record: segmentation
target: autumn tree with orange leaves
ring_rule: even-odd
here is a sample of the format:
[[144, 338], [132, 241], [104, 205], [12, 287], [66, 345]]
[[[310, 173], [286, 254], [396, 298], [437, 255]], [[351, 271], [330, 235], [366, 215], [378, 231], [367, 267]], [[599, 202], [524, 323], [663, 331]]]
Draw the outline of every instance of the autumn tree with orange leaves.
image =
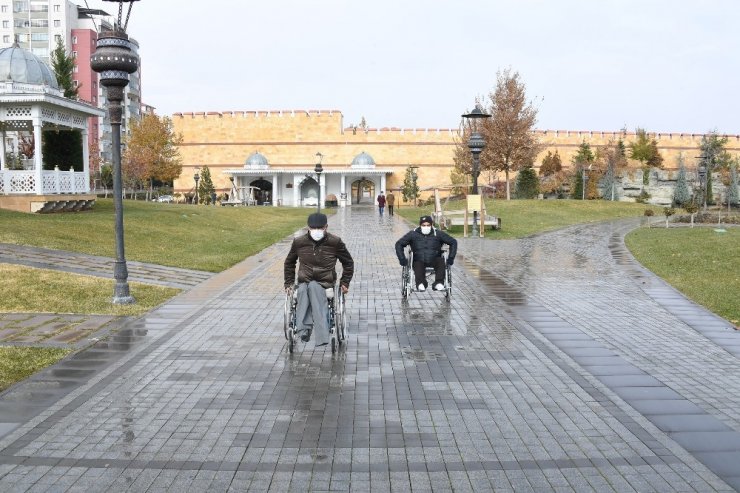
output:
[[130, 134], [127, 140], [127, 145], [122, 159], [123, 163], [122, 170], [128, 183], [148, 184], [150, 194], [155, 181], [170, 183], [182, 173], [182, 161], [177, 147], [182, 141], [182, 137], [174, 132], [171, 120], [167, 117], [160, 117], [154, 114], [145, 114], [139, 122], [132, 122]]

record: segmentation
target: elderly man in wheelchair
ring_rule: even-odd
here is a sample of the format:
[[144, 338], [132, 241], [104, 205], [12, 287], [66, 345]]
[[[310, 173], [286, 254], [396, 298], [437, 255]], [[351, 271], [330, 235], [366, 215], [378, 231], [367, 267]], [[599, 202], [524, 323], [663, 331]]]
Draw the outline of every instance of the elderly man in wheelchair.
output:
[[[420, 221], [420, 226], [410, 231], [396, 242], [395, 251], [400, 264], [404, 267], [403, 286], [403, 293], [404, 297], [412, 290], [425, 291], [427, 287], [427, 269], [433, 270], [434, 274], [433, 290], [438, 291], [445, 291], [449, 298], [451, 283], [449, 266], [453, 265], [457, 249], [457, 241], [448, 234], [434, 227], [432, 216], [421, 216]], [[404, 252], [405, 247], [410, 247], [411, 255], [407, 258]], [[410, 279], [409, 266], [413, 273], [413, 285], [409, 286]], [[449, 246], [447, 252], [442, 249], [445, 245]]]
[[[294, 239], [284, 263], [284, 286], [287, 294], [286, 303], [285, 332], [290, 344], [289, 349], [293, 351], [293, 337], [298, 336], [305, 342], [309, 341], [314, 331], [316, 346], [323, 346], [332, 342], [332, 352], [336, 349], [337, 340], [341, 341], [344, 335], [344, 295], [348, 292], [353, 273], [353, 260], [343, 241], [337, 236], [327, 232], [327, 216], [320, 213], [313, 213], [307, 218], [308, 232]], [[342, 275], [337, 287], [337, 274], [335, 268], [338, 260], [342, 266]], [[299, 264], [296, 283], [296, 262]]]

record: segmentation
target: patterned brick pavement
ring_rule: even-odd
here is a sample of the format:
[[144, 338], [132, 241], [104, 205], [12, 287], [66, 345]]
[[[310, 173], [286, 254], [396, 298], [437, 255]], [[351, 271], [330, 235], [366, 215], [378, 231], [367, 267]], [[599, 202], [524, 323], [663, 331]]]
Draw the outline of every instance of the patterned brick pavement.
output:
[[[397, 218], [379, 218], [373, 209], [345, 209], [330, 220], [330, 228], [342, 236], [356, 259], [356, 277], [348, 298], [349, 344], [334, 357], [328, 349], [300, 344], [290, 357], [282, 334], [282, 262], [289, 244], [285, 241], [204, 282], [92, 348], [1, 395], [0, 410], [0, 491], [732, 491], [740, 486], [736, 464], [740, 463], [738, 408], [737, 334], [723, 321], [694, 306], [637, 266], [622, 249], [621, 236], [633, 225], [628, 222], [581, 226], [520, 241], [462, 241], [450, 304], [438, 292], [414, 293], [407, 303], [400, 300], [400, 270], [391, 247], [409, 227]], [[64, 384], [76, 379], [79, 385], [65, 394]]]

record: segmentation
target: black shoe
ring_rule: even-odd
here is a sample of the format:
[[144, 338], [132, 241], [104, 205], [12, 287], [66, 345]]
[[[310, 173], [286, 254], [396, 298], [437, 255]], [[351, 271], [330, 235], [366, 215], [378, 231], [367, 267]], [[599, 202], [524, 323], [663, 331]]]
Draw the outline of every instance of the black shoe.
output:
[[310, 330], [306, 330], [302, 333], [301, 338], [301, 340], [304, 342], [308, 342], [310, 339], [311, 335], [311, 331]]

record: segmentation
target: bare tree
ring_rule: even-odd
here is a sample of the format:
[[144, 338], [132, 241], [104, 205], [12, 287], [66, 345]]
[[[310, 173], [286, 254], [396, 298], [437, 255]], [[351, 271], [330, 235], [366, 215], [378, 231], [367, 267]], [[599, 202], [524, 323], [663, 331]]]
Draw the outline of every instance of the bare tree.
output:
[[497, 73], [497, 83], [495, 91], [489, 95], [491, 118], [482, 123], [482, 132], [486, 142], [486, 146], [481, 156], [481, 170], [495, 170], [504, 172], [506, 181], [506, 198], [510, 201], [510, 173], [531, 165], [542, 148], [533, 132], [536, 122], [537, 110], [526, 98], [526, 88], [518, 73], [507, 69]]

